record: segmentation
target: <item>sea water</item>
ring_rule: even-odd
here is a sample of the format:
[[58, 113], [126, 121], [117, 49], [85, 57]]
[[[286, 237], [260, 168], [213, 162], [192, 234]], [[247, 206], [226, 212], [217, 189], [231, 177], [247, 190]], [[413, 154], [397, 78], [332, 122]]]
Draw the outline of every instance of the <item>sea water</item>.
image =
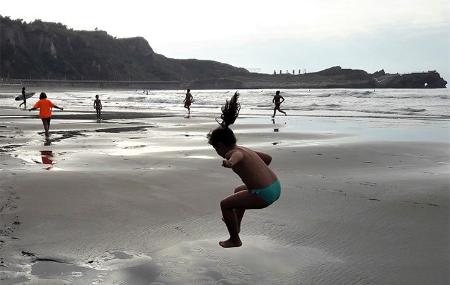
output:
[[[292, 89], [281, 90], [281, 95], [285, 98], [285, 102], [280, 107], [290, 115], [301, 116], [381, 118], [408, 118], [444, 120], [450, 120], [450, 93], [448, 89]], [[175, 113], [184, 112], [183, 101], [185, 97], [185, 90], [78, 90], [57, 91], [37, 90], [31, 90], [38, 93], [27, 101], [32, 104], [38, 100], [38, 95], [41, 91], [45, 91], [50, 99], [56, 104], [68, 110], [87, 111], [93, 111], [93, 103], [95, 95], [99, 95], [105, 111], [151, 111]], [[273, 110], [272, 98], [276, 90], [262, 89], [250, 89], [246, 90], [239, 90], [241, 107], [241, 115], [263, 115], [272, 114]], [[203, 114], [220, 114], [220, 108], [237, 90], [191, 90], [194, 100], [191, 108], [192, 113]], [[14, 101], [15, 93], [0, 92], [0, 106], [7, 107], [17, 107], [20, 102]]]

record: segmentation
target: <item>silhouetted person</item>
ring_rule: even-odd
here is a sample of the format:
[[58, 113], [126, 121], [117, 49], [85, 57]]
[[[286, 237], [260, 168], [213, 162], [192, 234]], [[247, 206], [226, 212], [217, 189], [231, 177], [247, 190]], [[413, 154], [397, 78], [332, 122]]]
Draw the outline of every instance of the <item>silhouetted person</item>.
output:
[[26, 109], [26, 96], [25, 87], [22, 87], [22, 91], [20, 92], [22, 92], [23, 102], [19, 105], [19, 109], [22, 105], [24, 105], [24, 109]]
[[273, 98], [272, 102], [275, 104], [273, 116], [272, 116], [274, 119], [277, 110], [285, 115], [287, 115], [286, 112], [282, 111], [280, 108], [281, 102], [282, 104], [285, 100], [284, 97], [280, 95], [280, 91], [276, 91], [276, 95]]
[[100, 98], [99, 100], [99, 95], [96, 95], [95, 98], [97, 99], [95, 99], [93, 104], [94, 108], [96, 111], [97, 119], [98, 121], [101, 120], [101, 116], [102, 104]]
[[190, 114], [190, 108], [191, 104], [193, 101], [193, 97], [190, 92], [190, 89], [187, 89], [186, 98], [185, 96], [184, 103], [184, 108], [188, 109], [188, 114]]

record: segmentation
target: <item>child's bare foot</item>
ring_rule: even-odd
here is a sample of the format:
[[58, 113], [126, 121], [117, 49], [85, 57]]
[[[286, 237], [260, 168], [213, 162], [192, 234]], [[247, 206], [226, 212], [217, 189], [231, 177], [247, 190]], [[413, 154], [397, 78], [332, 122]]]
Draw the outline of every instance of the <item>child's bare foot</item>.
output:
[[225, 241], [220, 241], [219, 244], [221, 246], [224, 248], [239, 247], [243, 244], [242, 243], [240, 239], [236, 240], [236, 241], [229, 239]]
[[[240, 224], [238, 224], [238, 231], [237, 229], [238, 235], [240, 233], [241, 229], [240, 228]], [[225, 224], [224, 218], [222, 218], [222, 220]]]

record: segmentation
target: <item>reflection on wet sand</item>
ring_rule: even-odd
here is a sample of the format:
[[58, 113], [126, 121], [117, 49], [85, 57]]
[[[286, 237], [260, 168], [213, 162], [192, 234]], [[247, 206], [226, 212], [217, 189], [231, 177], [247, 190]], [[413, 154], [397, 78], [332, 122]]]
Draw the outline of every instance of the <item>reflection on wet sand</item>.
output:
[[50, 170], [53, 166], [54, 162], [53, 161], [53, 152], [48, 150], [43, 150], [45, 151], [40, 151], [41, 153], [42, 165], [43, 163], [46, 167], [46, 170]]
[[[275, 132], [279, 132], [279, 128], [274, 128], [273, 131]], [[273, 125], [275, 125], [275, 120], [273, 117], [272, 120]]]

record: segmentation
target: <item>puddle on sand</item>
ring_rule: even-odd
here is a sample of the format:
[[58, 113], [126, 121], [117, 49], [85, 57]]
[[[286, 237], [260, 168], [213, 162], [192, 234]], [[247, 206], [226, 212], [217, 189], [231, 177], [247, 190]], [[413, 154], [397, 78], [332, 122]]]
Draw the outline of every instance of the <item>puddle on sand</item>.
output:
[[33, 281], [29, 284], [46, 284], [47, 280], [57, 281], [70, 282], [70, 284], [134, 284], [138, 285], [143, 284], [149, 284], [148, 280], [154, 280], [158, 274], [156, 266], [152, 262], [151, 257], [141, 254], [134, 254], [129, 252], [119, 251], [110, 251], [84, 264], [75, 264], [59, 260], [48, 258], [39, 258], [35, 260], [31, 266], [30, 276], [27, 278]]
[[312, 267], [332, 263], [342, 263], [340, 259], [334, 257], [319, 249], [311, 247], [279, 244], [262, 236], [242, 236], [243, 246], [239, 248], [229, 249], [224, 249], [219, 246], [217, 239], [200, 240], [183, 242], [173, 246], [154, 253], [153, 258], [146, 255], [116, 250], [109, 251], [82, 264], [72, 264], [50, 259], [38, 260], [33, 263], [31, 270], [32, 278], [42, 280], [47, 279], [68, 281], [72, 284], [132, 284], [136, 285], [151, 284], [170, 284], [174, 285], [195, 284], [229, 285], [234, 284], [283, 284], [290, 283], [294, 280], [300, 280], [302, 275]]
[[163, 250], [154, 255], [154, 261], [161, 271], [155, 282], [163, 284], [283, 284], [298, 279], [302, 272], [315, 265], [341, 262], [340, 260], [319, 249], [305, 246], [282, 245], [261, 236], [243, 236], [243, 247], [231, 249], [223, 249], [218, 244], [218, 240], [205, 240], [184, 242], [178, 245]]

